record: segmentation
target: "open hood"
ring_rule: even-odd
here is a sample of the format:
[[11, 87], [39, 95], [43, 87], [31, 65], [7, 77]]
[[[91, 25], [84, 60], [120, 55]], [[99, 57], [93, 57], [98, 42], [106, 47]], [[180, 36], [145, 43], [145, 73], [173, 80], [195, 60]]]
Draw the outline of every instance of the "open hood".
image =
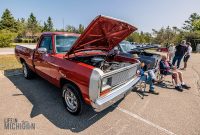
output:
[[70, 54], [82, 51], [93, 50], [102, 50], [108, 52], [110, 51], [116, 46], [124, 39], [134, 31], [138, 29], [137, 28], [127, 23], [117, 19], [99, 15], [101, 16], [98, 16], [92, 21], [81, 35], [76, 41], [72, 47], [68, 52], [68, 54]]

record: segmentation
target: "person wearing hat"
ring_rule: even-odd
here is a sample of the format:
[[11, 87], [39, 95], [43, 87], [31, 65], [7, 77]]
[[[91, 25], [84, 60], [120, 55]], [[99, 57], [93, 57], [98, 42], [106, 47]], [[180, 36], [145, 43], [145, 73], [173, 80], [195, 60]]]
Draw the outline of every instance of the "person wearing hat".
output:
[[136, 54], [132, 54], [132, 58], [139, 59], [140, 57]]
[[[140, 68], [137, 74], [141, 76], [141, 80], [144, 81], [149, 84], [149, 93], [155, 94], [156, 95], [160, 95], [158, 94], [160, 93], [155, 91], [154, 82], [155, 82], [157, 81], [155, 73], [156, 70], [154, 69], [148, 70], [148, 65], [144, 65], [146, 64], [143, 62], [141, 62], [140, 67]], [[145, 74], [145, 71], [147, 71], [147, 74]]]

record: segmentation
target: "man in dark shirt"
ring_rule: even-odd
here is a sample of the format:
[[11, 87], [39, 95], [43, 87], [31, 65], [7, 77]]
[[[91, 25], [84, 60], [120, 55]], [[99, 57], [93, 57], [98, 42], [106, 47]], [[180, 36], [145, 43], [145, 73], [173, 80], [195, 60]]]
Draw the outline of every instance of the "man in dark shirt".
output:
[[183, 57], [187, 51], [186, 40], [184, 40], [180, 43], [182, 44], [177, 45], [176, 48], [175, 55], [173, 59], [172, 65], [174, 66], [177, 60], [177, 68], [181, 67], [180, 66], [180, 63]]

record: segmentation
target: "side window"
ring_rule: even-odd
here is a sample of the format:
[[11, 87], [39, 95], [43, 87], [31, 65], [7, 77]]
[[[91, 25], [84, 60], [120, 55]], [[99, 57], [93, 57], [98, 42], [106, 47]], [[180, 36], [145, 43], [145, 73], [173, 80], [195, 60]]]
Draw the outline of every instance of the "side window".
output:
[[48, 53], [51, 53], [52, 51], [52, 40], [51, 36], [47, 36], [43, 37], [43, 38], [40, 44], [39, 48], [46, 48]]

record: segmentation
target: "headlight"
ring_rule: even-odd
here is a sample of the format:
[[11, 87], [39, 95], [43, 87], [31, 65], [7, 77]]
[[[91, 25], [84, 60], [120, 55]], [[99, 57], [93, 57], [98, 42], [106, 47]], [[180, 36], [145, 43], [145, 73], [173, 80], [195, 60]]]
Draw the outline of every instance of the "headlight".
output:
[[102, 87], [101, 91], [103, 91], [107, 89], [110, 89], [111, 88], [111, 84], [112, 78], [104, 78], [102, 81]]
[[108, 81], [108, 78], [104, 78], [106, 79], [103, 79], [102, 83], [102, 87], [107, 85]]

